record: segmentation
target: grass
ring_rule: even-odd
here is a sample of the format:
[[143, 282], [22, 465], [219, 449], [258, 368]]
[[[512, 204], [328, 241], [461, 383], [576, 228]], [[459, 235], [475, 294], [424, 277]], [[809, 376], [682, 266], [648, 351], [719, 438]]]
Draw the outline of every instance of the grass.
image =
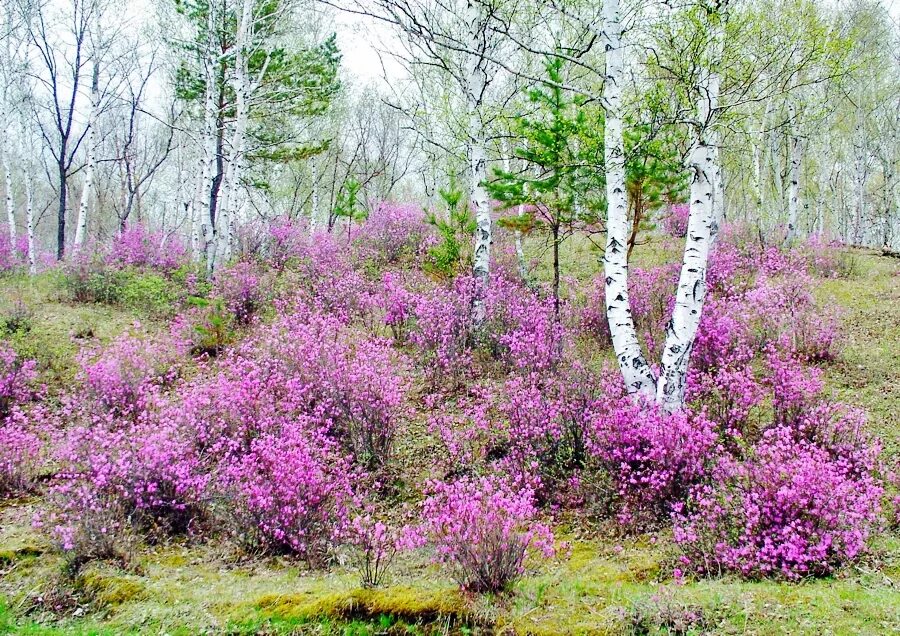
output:
[[[338, 566], [327, 572], [304, 570], [291, 560], [234, 560], [225, 545], [178, 543], [143, 548], [128, 571], [94, 564], [71, 580], [64, 577], [62, 559], [29, 524], [38, 502], [26, 500], [0, 504], [0, 633], [39, 634], [432, 634], [882, 634], [900, 632], [900, 537], [888, 532], [877, 538], [871, 557], [831, 578], [792, 584], [775, 581], [749, 582], [730, 577], [679, 583], [673, 579], [674, 548], [667, 532], [621, 539], [607, 532], [585, 532], [575, 524], [559, 527], [559, 534], [569, 542], [569, 549], [522, 580], [508, 597], [463, 597], [439, 570], [412, 556], [400, 563], [388, 588], [361, 590], [355, 570]], [[826, 387], [836, 398], [864, 407], [869, 414], [871, 430], [883, 439], [887, 457], [896, 458], [900, 443], [896, 420], [900, 400], [900, 262], [870, 254], [859, 255], [860, 273], [855, 278], [820, 281], [816, 290], [819, 300], [843, 307], [846, 342], [839, 361], [825, 368]], [[0, 280], [0, 295], [10, 303], [18, 296], [34, 310], [30, 332], [13, 338], [14, 345], [39, 354], [46, 378], [62, 382], [70, 378], [79, 341], [105, 342], [129, 327], [136, 316], [128, 311], [95, 305], [71, 305], [58, 296], [50, 278]], [[563, 262], [581, 267], [575, 274], [583, 280], [597, 273], [596, 253], [588, 243], [570, 243]], [[664, 259], [666, 250], [649, 245], [637, 254], [643, 265]], [[60, 598], [66, 609], [49, 612], [47, 598]]]

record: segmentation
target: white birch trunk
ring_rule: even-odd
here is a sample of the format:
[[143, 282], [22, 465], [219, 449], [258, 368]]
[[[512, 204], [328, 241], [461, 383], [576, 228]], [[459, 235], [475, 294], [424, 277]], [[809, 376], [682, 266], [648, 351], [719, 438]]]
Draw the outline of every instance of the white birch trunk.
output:
[[606, 73], [602, 98], [606, 118], [604, 147], [607, 197], [607, 240], [604, 259], [606, 311], [614, 349], [628, 392], [653, 397], [655, 380], [641, 348], [633, 321], [628, 292], [627, 233], [627, 195], [625, 185], [625, 166], [621, 95], [621, 89], [625, 68], [618, 0], [605, 0], [603, 4], [603, 26], [602, 37], [606, 53]]
[[97, 132], [99, 104], [99, 65], [95, 62], [93, 68], [93, 74], [91, 90], [91, 99], [88, 123], [87, 158], [85, 170], [85, 178], [78, 212], [74, 242], [74, 251], [80, 249], [84, 242], [86, 237], [90, 202], [93, 192], [94, 177], [98, 137]]
[[8, 153], [4, 152], [2, 158], [5, 178], [6, 206], [6, 210], [9, 236], [12, 245], [15, 246], [17, 236], [15, 218], [15, 206], [14, 201], [11, 168]]
[[693, 173], [690, 196], [690, 213], [684, 254], [672, 317], [667, 327], [665, 343], [661, 362], [662, 370], [657, 386], [657, 401], [670, 411], [679, 410], [683, 405], [690, 356], [702, 313], [706, 292], [706, 272], [713, 228], [715, 224], [713, 213], [713, 186], [708, 175], [714, 169], [711, 148], [701, 136], [689, 159]]
[[796, 238], [799, 207], [799, 186], [801, 159], [801, 145], [796, 123], [796, 109], [792, 101], [789, 101], [790, 137], [789, 147], [790, 159], [789, 185], [788, 198], [788, 223], [785, 244], [790, 246]]
[[683, 258], [672, 316], [666, 330], [666, 337], [661, 362], [661, 373], [656, 386], [656, 401], [672, 413], [683, 407], [690, 356], [701, 318], [706, 294], [706, 275], [709, 253], [715, 237], [717, 223], [715, 216], [715, 186], [711, 176], [717, 174], [713, 147], [709, 141], [709, 125], [715, 116], [712, 107], [718, 100], [718, 83], [708, 83], [706, 92], [701, 89], [697, 107], [699, 123], [696, 142], [689, 157], [689, 166], [693, 174], [690, 189], [690, 211]]
[[29, 274], [33, 275], [36, 274], [36, 258], [34, 228], [33, 195], [30, 174], [26, 174], [24, 180], [26, 200], [26, 225], [28, 248]]
[[216, 150], [216, 118], [215, 93], [216, 69], [218, 65], [218, 57], [215, 49], [212, 35], [215, 28], [215, 2], [208, 5], [206, 49], [204, 63], [205, 86], [204, 99], [204, 123], [201, 143], [202, 165], [192, 206], [192, 227], [191, 240], [193, 261], [198, 263], [208, 256], [209, 249], [207, 223], [209, 216], [210, 182]]
[[242, 0], [242, 12], [235, 45], [236, 52], [234, 69], [235, 77], [235, 128], [231, 145], [231, 154], [226, 170], [224, 182], [225, 188], [223, 205], [217, 217], [219, 245], [217, 246], [216, 265], [224, 264], [231, 258], [237, 217], [241, 172], [248, 119], [248, 101], [249, 83], [247, 62], [249, 37], [252, 18], [253, 0]]
[[[473, 326], [480, 326], [486, 317], [486, 308], [484, 302], [484, 294], [489, 284], [490, 249], [492, 239], [492, 232], [489, 199], [483, 184], [486, 179], [486, 159], [483, 142], [479, 132], [470, 140], [470, 199], [475, 209], [476, 225], [473, 264], [473, 276], [476, 287], [472, 310]], [[476, 115], [470, 119], [470, 125], [480, 126], [480, 118]]]
[[311, 176], [311, 204], [309, 230], [310, 237], [317, 231], [320, 221], [320, 215], [319, 210], [320, 206], [319, 195], [319, 179], [318, 168], [315, 159], [310, 162]]
[[[474, 240], [473, 275], [475, 290], [472, 305], [472, 326], [478, 328], [486, 318], [484, 294], [489, 284], [490, 268], [490, 248], [492, 240], [492, 231], [489, 200], [485, 187], [487, 159], [480, 109], [487, 80], [483, 57], [470, 53], [466, 71], [465, 90], [469, 116], [468, 149], [470, 168], [469, 199], [475, 210], [476, 227]], [[466, 11], [469, 38], [473, 50], [479, 50], [479, 41], [486, 37], [484, 21], [480, 7], [476, 0], [468, 0]]]
[[724, 41], [725, 37], [724, 26], [727, 19], [727, 2], [723, 2], [721, 12], [714, 16], [713, 31], [713, 53], [705, 90], [706, 94], [705, 104], [707, 135], [706, 141], [710, 149], [710, 162], [708, 168], [708, 176], [711, 182], [713, 197], [712, 203], [713, 207], [712, 211], [714, 223], [711, 229], [711, 239], [714, 243], [720, 227], [724, 224], [726, 216], [724, 182], [722, 175], [720, 154], [721, 136], [717, 123], [717, 113], [720, 89], [720, 75], [718, 71], [724, 51]]

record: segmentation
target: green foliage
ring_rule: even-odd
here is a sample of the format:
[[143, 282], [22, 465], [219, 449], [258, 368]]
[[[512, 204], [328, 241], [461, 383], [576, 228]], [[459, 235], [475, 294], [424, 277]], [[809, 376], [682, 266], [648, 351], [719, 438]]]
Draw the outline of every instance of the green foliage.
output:
[[[296, 36], [289, 36], [288, 29], [294, 22], [284, 0], [255, 0], [248, 48], [251, 52], [247, 61], [249, 75], [257, 79], [250, 106], [248, 134], [250, 139], [248, 156], [252, 173], [247, 177], [260, 189], [268, 188], [268, 165], [302, 160], [326, 150], [327, 142], [302, 140], [310, 118], [325, 113], [341, 87], [338, 77], [341, 58], [334, 33], [313, 46], [300, 45]], [[207, 27], [210, 4], [207, 0], [174, 0], [175, 8], [194, 32], [188, 40], [171, 40], [170, 45], [181, 59], [173, 76], [176, 97], [194, 107], [196, 116], [201, 117], [207, 82], [204, 66], [207, 46], [216, 52], [213, 95], [218, 108], [217, 135], [221, 136], [235, 116], [236, 94], [229, 79], [234, 68], [240, 3], [217, 4], [215, 31], [209, 34]]]
[[346, 218], [348, 226], [348, 236], [353, 223], [363, 221], [367, 218], [368, 214], [366, 210], [359, 205], [359, 195], [361, 188], [359, 181], [351, 177], [346, 180], [337, 194], [334, 208], [332, 214], [332, 220]]
[[121, 282], [118, 292], [118, 303], [122, 306], [150, 316], [165, 316], [171, 314], [179, 302], [178, 288], [171, 282], [156, 272], [141, 272], [133, 270], [126, 270]]
[[442, 277], [452, 277], [461, 271], [469, 270], [472, 264], [472, 237], [476, 229], [476, 221], [462, 192], [452, 183], [446, 190], [438, 190], [446, 209], [446, 218], [440, 218], [433, 212], [426, 211], [426, 221], [435, 227], [439, 236], [439, 243], [428, 250], [428, 258], [424, 267], [428, 273]]
[[201, 309], [190, 327], [191, 349], [191, 355], [206, 355], [213, 357], [218, 356], [226, 346], [235, 340], [234, 319], [232, 312], [228, 311], [222, 299], [215, 299], [211, 300], [198, 297], [190, 297], [187, 302]]
[[603, 170], [596, 159], [602, 156], [602, 118], [597, 109], [587, 105], [582, 98], [570, 96], [560, 87], [565, 81], [565, 67], [562, 58], [547, 57], [545, 65], [547, 83], [528, 92], [528, 99], [535, 111], [532, 116], [519, 119], [513, 132], [522, 140], [514, 153], [525, 165], [521, 172], [495, 170], [496, 180], [486, 185], [491, 196], [509, 206], [526, 205], [525, 213], [516, 220], [504, 219], [504, 225], [525, 231], [548, 228], [556, 234], [563, 227], [595, 220], [602, 206]]
[[181, 297], [179, 292], [181, 286], [156, 272], [130, 268], [120, 269], [100, 264], [94, 266], [69, 268], [61, 282], [64, 291], [71, 300], [81, 303], [96, 303], [123, 307], [151, 317], [161, 317], [169, 315], [177, 308]]
[[20, 299], [16, 299], [8, 306], [0, 306], [0, 337], [7, 337], [21, 334], [26, 336], [31, 330], [33, 325], [34, 313], [32, 309], [24, 302]]

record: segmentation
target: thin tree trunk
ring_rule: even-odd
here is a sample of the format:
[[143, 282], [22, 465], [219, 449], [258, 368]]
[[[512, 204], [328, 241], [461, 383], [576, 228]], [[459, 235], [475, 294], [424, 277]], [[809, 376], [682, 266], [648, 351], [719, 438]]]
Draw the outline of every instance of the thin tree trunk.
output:
[[88, 123], [89, 128], [87, 150], [87, 161], [85, 171], [85, 177], [79, 209], [74, 240], [74, 248], [76, 252], [83, 245], [86, 236], [90, 201], [93, 191], [94, 176], [98, 138], [97, 132], [99, 104], [99, 65], [95, 62], [93, 68], [90, 109]]
[[709, 146], [709, 164], [707, 169], [712, 188], [712, 214], [714, 222], [710, 229], [711, 233], [711, 242], [715, 242], [720, 227], [724, 224], [726, 217], [724, 182], [722, 173], [720, 156], [721, 136], [717, 123], [717, 113], [720, 89], [720, 79], [719, 68], [724, 50], [725, 31], [724, 27], [727, 20], [727, 0], [721, 3], [721, 10], [713, 16], [713, 54], [707, 82], [705, 99], [706, 103], [705, 109], [707, 114], [707, 142]]
[[790, 168], [788, 202], [788, 224], [785, 245], [791, 245], [796, 238], [799, 207], [799, 186], [801, 159], [801, 146], [796, 123], [796, 109], [792, 101], [789, 101], [790, 137], [789, 151], [790, 155]]
[[320, 205], [319, 188], [319, 177], [317, 165], [314, 157], [310, 163], [311, 175], [311, 202], [310, 219], [309, 232], [311, 237], [314, 234], [320, 224], [320, 214], [319, 209]]
[[[469, 199], [475, 209], [476, 227], [474, 241], [473, 276], [475, 288], [473, 297], [471, 317], [473, 328], [479, 328], [486, 318], [486, 310], [484, 296], [489, 284], [490, 268], [490, 248], [492, 241], [492, 229], [488, 196], [484, 184], [487, 177], [486, 168], [487, 162], [483, 127], [481, 119], [480, 107], [487, 81], [483, 57], [470, 53], [465, 84], [469, 121], [468, 151], [470, 167]], [[486, 37], [481, 8], [475, 0], [467, 0], [467, 14], [469, 37], [474, 49], [478, 49], [479, 41]]]
[[[58, 161], [57, 166], [59, 191], [58, 196], [57, 221], [57, 260], [63, 260], [65, 253], [65, 233], [66, 219], [67, 197], [67, 172], [63, 161]], [[61, 148], [60, 156], [65, 156], [66, 147], [64, 143]]]
[[701, 123], [697, 141], [689, 157], [689, 164], [693, 174], [690, 190], [690, 210], [684, 255], [677, 289], [675, 306], [666, 331], [666, 338], [661, 361], [662, 370], [656, 388], [656, 400], [669, 412], [676, 411], [683, 407], [690, 356], [702, 314], [706, 291], [706, 269], [716, 223], [713, 210], [714, 190], [709, 175], [716, 170], [712, 149], [708, 142], [702, 123], [707, 120], [710, 99], [701, 97], [699, 106]]
[[[215, 2], [208, 5], [206, 44], [204, 67], [205, 88], [204, 93], [204, 123], [202, 143], [202, 166], [198, 179], [195, 196], [191, 212], [192, 228], [191, 241], [193, 262], [202, 262], [204, 257], [208, 258], [208, 225], [203, 222], [205, 193], [210, 183], [211, 175], [215, 159], [217, 138], [216, 133], [216, 125], [218, 118], [215, 101], [215, 88], [216, 70], [218, 63], [213, 35], [215, 31]], [[205, 215], [212, 221], [213, 216]]]
[[17, 236], [15, 218], [15, 210], [12, 181], [11, 168], [8, 155], [5, 151], [2, 158], [5, 178], [6, 202], [6, 211], [7, 215], [8, 231], [11, 243], [15, 246]]
[[32, 276], [36, 273], [36, 261], [35, 244], [34, 227], [33, 198], [32, 187], [30, 174], [26, 174], [24, 180], [26, 200], [26, 226], [28, 246], [28, 251], [29, 271]]
[[621, 26], [618, 0], [606, 0], [603, 4], [603, 26], [602, 37], [606, 52], [606, 75], [603, 88], [602, 101], [606, 115], [604, 148], [607, 198], [607, 240], [604, 259], [606, 311], [614, 349], [628, 392], [653, 397], [655, 379], [642, 351], [633, 321], [628, 294], [627, 233], [627, 198], [625, 186], [625, 165], [621, 97], [621, 86], [625, 73], [624, 54], [621, 42]]
[[226, 169], [224, 203], [218, 216], [219, 232], [216, 260], [217, 264], [224, 264], [231, 258], [237, 217], [242, 163], [248, 122], [248, 96], [249, 82], [247, 62], [249, 39], [252, 18], [253, 0], [243, 0], [241, 19], [235, 45], [236, 52], [234, 69], [235, 77], [235, 128], [231, 145], [231, 155]]

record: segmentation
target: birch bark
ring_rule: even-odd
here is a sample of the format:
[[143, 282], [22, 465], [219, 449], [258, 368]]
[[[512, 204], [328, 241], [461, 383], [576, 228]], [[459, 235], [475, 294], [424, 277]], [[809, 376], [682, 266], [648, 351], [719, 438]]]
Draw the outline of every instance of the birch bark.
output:
[[[492, 229], [488, 196], [483, 184], [487, 178], [486, 169], [487, 161], [480, 109], [488, 79], [483, 56], [476, 53], [468, 53], [464, 86], [469, 116], [468, 149], [470, 168], [469, 199], [475, 210], [476, 227], [474, 240], [473, 275], [475, 288], [473, 297], [471, 318], [473, 327], [480, 327], [486, 317], [484, 294], [489, 284], [490, 268], [490, 248], [492, 240]], [[467, 0], [466, 21], [472, 51], [483, 51], [486, 46], [486, 24], [477, 0]]]
[[87, 157], [84, 183], [79, 207], [74, 240], [74, 247], [76, 251], [82, 247], [86, 237], [90, 200], [93, 193], [94, 177], [98, 139], [97, 133], [99, 104], [100, 99], [99, 92], [99, 64], [95, 61], [93, 67], [91, 91], [91, 99], [88, 122], [88, 132]]
[[625, 164], [621, 96], [621, 87], [625, 71], [618, 0], [605, 0], [603, 4], [603, 20], [602, 39], [606, 53], [606, 75], [601, 99], [605, 112], [604, 150], [607, 198], [607, 240], [604, 258], [606, 312], [614, 349], [628, 392], [651, 397], [654, 393], [655, 380], [639, 343], [631, 312], [627, 281], [628, 274], [627, 253], [627, 195], [625, 185]]
[[191, 239], [193, 260], [200, 263], [207, 255], [209, 247], [206, 226], [203, 219], [209, 215], [204, 213], [204, 209], [208, 210], [208, 195], [216, 149], [216, 129], [217, 115], [215, 105], [215, 86], [218, 57], [214, 44], [214, 31], [216, 22], [215, 3], [209, 3], [208, 8], [204, 63], [204, 122], [201, 142], [202, 166], [198, 179], [197, 188], [192, 206], [192, 230]]
[[26, 174], [24, 180], [26, 200], [26, 225], [28, 248], [29, 274], [33, 275], [36, 274], [36, 261], [34, 223], [32, 182], [30, 174]]
[[789, 144], [790, 162], [788, 202], [788, 223], [785, 241], [786, 246], [792, 244], [796, 236], [799, 207], [799, 185], [801, 161], [801, 145], [799, 136], [797, 132], [796, 113], [796, 108], [792, 100], [788, 104], [790, 124], [790, 140]]
[[248, 97], [249, 87], [248, 68], [249, 38], [252, 19], [253, 0], [243, 0], [241, 18], [236, 38], [234, 71], [235, 89], [235, 128], [231, 145], [231, 155], [226, 169], [224, 203], [217, 217], [219, 224], [219, 243], [217, 247], [216, 264], [223, 264], [231, 258], [237, 217], [241, 172], [248, 120]]

